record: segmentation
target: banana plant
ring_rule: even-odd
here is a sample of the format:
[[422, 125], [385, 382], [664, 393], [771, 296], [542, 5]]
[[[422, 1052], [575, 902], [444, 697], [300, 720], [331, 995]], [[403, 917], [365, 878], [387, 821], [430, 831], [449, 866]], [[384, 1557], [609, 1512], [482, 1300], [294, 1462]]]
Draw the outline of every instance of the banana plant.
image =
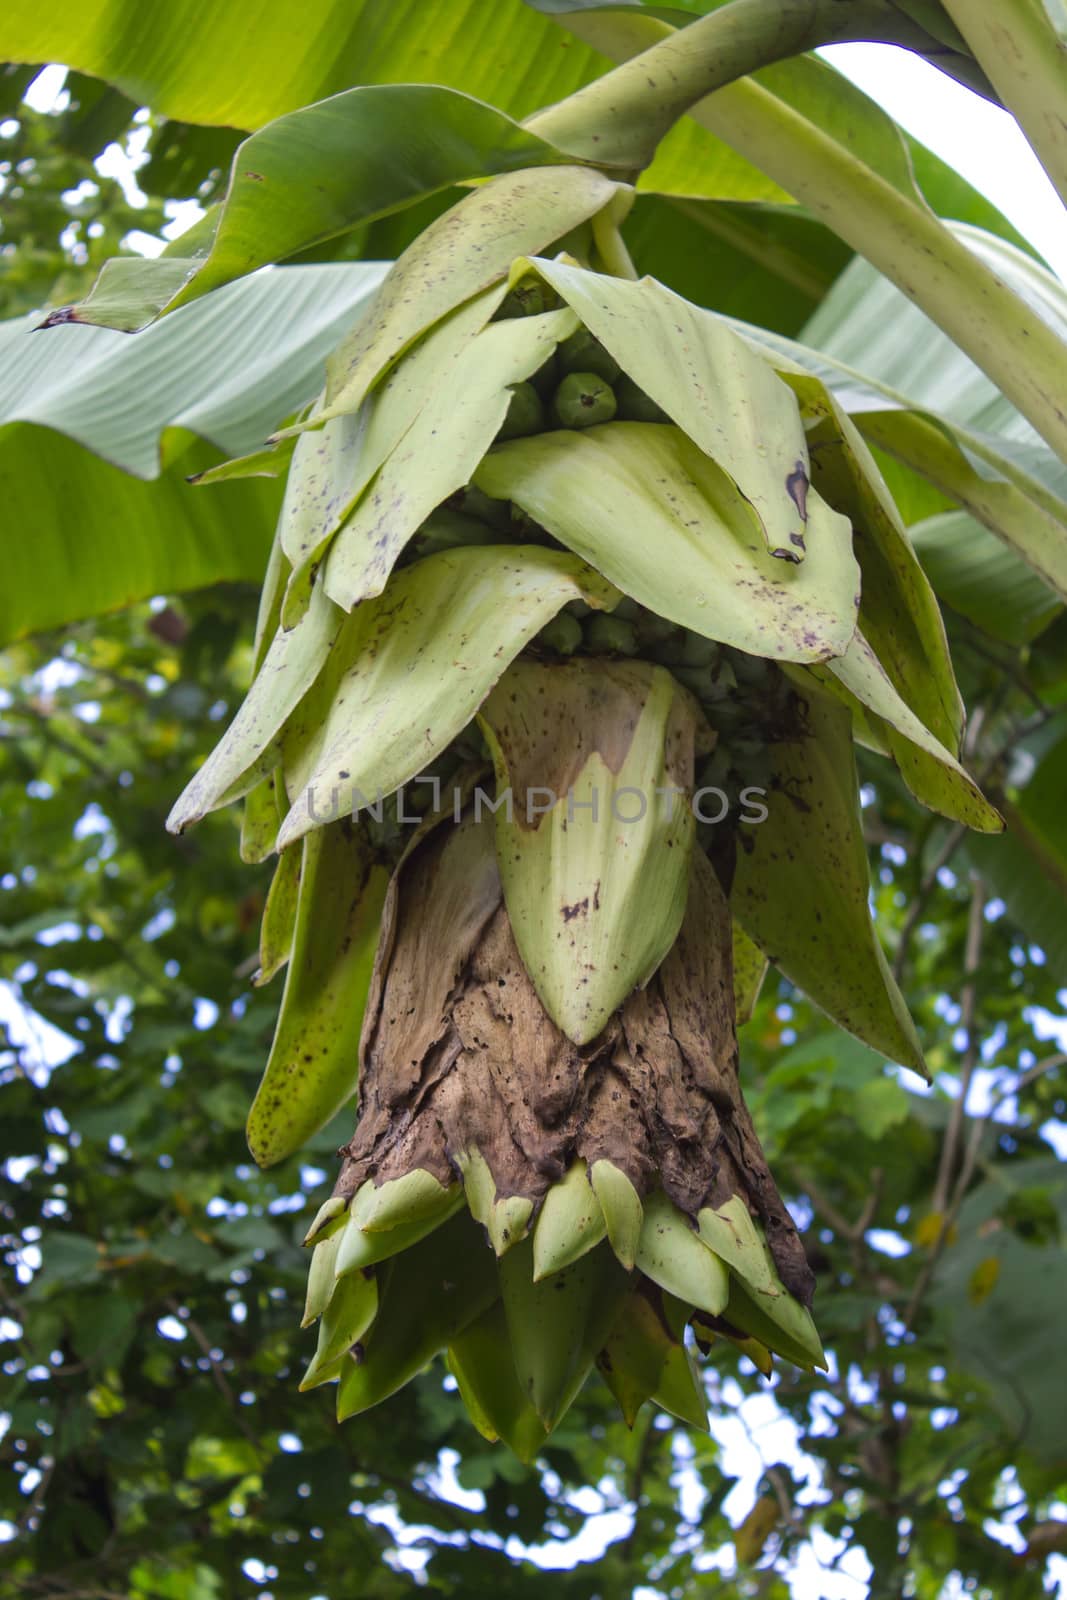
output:
[[[307, 1316], [321, 1331], [304, 1386], [336, 1381], [341, 1419], [381, 1402], [444, 1351], [475, 1426], [532, 1460], [597, 1367], [630, 1423], [647, 1400], [704, 1425], [697, 1354], [729, 1341], [758, 1363], [823, 1364], [805, 1248], [771, 1174], [742, 1095], [736, 1032], [771, 964], [884, 1059], [924, 1072], [922, 1046], [873, 925], [854, 744], [892, 762], [915, 799], [956, 824], [994, 835], [1003, 821], [961, 759], [962, 711], [938, 604], [869, 445], [889, 448], [920, 481], [953, 492], [1051, 588], [1066, 596], [1063, 478], [1034, 466], [1067, 454], [1060, 390], [1065, 343], [1055, 284], [937, 219], [916, 193], [906, 153], [835, 141], [803, 105], [812, 47], [844, 37], [887, 39], [930, 53], [983, 92], [1011, 97], [1028, 73], [1000, 70], [980, 6], [732, 0], [703, 16], [553, 2], [568, 28], [620, 65], [519, 122], [471, 101], [472, 144], [416, 140], [412, 174], [376, 173], [338, 215], [353, 223], [411, 200], [463, 177], [473, 185], [408, 244], [328, 360], [322, 394], [260, 449], [206, 477], [259, 475], [273, 456], [288, 475], [260, 610], [255, 675], [243, 707], [170, 814], [173, 832], [240, 800], [249, 859], [279, 853], [262, 942], [262, 980], [287, 967], [274, 1045], [248, 1127], [257, 1161], [281, 1161], [356, 1094], [358, 1112], [333, 1194], [313, 1221]], [[632, 266], [626, 223], [656, 169], [716, 133], [836, 230], [986, 376], [1023, 429], [1027, 471], [965, 428], [817, 353], [697, 305]], [[227, 200], [151, 271], [117, 269], [63, 319], [141, 327], [269, 259], [246, 241], [277, 198], [239, 151]], [[448, 97], [366, 86], [380, 117], [462, 117]], [[366, 100], [322, 112], [315, 137], [358, 127], [364, 166], [377, 134]], [[1045, 71], [1024, 122], [1053, 160], [1055, 84]], [[284, 228], [283, 254], [329, 231], [315, 196]], [[1023, 1], [1027, 50], [1061, 49], [1052, 14]], [[285, 117], [243, 147], [284, 170]]]

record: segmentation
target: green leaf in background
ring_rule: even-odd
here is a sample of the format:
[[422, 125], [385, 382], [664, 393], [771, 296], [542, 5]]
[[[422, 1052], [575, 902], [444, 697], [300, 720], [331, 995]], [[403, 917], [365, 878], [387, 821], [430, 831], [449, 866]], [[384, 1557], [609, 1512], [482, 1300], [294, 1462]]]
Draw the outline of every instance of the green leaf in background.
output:
[[[232, 287], [132, 341], [110, 330], [70, 327], [34, 333], [32, 318], [0, 325], [0, 477], [7, 529], [5, 582], [0, 600], [0, 641], [115, 608], [152, 595], [263, 575], [280, 496], [279, 486], [258, 479], [195, 490], [184, 480], [215, 462], [218, 449], [232, 455], [250, 448], [315, 393], [326, 353], [363, 309], [385, 270], [374, 263], [282, 269]], [[276, 337], [263, 340], [268, 325]]]
[[[1067, 1275], [1064, 1243], [1067, 1209], [1061, 1164], [1034, 1156], [992, 1176], [973, 1190], [960, 1213], [958, 1241], [948, 1246], [932, 1299], [938, 1317], [947, 1332], [955, 1359], [987, 1389], [1015, 1440], [1045, 1465], [1061, 1469], [1067, 1464], [1067, 1447], [1061, 1422], [1062, 1364], [1060, 1331], [1067, 1311]], [[1028, 1195], [1048, 1218], [1045, 1236], [1025, 1237], [1011, 1225], [1014, 1210]]]
[[692, 200], [643, 194], [639, 189], [634, 207], [625, 225], [625, 238], [638, 272], [664, 282], [693, 303], [795, 336], [852, 257], [850, 250], [831, 231], [793, 205]]
[[1043, 950], [1055, 972], [1067, 976], [1067, 813], [1063, 804], [1067, 788], [1067, 739], [1060, 739], [1041, 757], [1026, 787], [999, 802], [1009, 830], [997, 850], [990, 841], [969, 838], [966, 846], [969, 859], [980, 870], [1034, 943]]
[[11, 62], [63, 61], [82, 72], [107, 79], [135, 99], [176, 120], [257, 128], [280, 115], [362, 83], [440, 83], [463, 89], [519, 117], [569, 93], [603, 69], [604, 64], [518, 0], [494, 0], [490, 9], [480, 0], [403, 0], [390, 6], [387, 23], [378, 0], [309, 0], [299, 7], [269, 6], [251, 22], [245, 0], [216, 0], [208, 10], [194, 0], [175, 0], [163, 12], [134, 0], [60, 0], [46, 8], [27, 0], [11, 0], [0, 23], [0, 57]]
[[[900, 129], [879, 105], [826, 61], [806, 55], [766, 68], [752, 78], [769, 94], [847, 146], [855, 143], [871, 167], [903, 193], [930, 206], [937, 214], [982, 227], [1026, 249], [1033, 248], [982, 194], [926, 147]], [[796, 203], [793, 195], [735, 149], [724, 123], [687, 118], [678, 124], [661, 144], [655, 160], [639, 181], [639, 190], [706, 198]], [[752, 174], [751, 187], [745, 186], [744, 173]], [[701, 104], [714, 106], [716, 96]]]
[[360, 87], [283, 116], [251, 136], [235, 152], [225, 198], [156, 260], [112, 259], [73, 314], [74, 320], [132, 331], [215, 288], [465, 180], [570, 160], [492, 107], [442, 86]]
[[108, 461], [144, 479], [158, 474], [161, 463], [161, 438], [167, 428], [184, 428], [235, 456], [262, 442], [279, 420], [305, 403], [319, 382], [324, 359], [341, 333], [362, 317], [386, 273], [387, 264], [361, 263], [283, 269], [227, 289], [193, 310], [132, 340], [107, 330], [58, 327], [35, 333], [33, 317], [0, 325], [0, 422], [37, 424], [68, 435]]
[[996, 639], [1019, 647], [1035, 639], [1063, 610], [1063, 604], [1028, 566], [966, 511], [941, 512], [912, 525], [908, 531], [924, 569], [942, 601]]
[[[1067, 469], [1039, 440], [1033, 428], [987, 374], [927, 315], [871, 264], [856, 259], [838, 280], [802, 332], [802, 341], [856, 372], [860, 378], [901, 394], [974, 433], [979, 441], [992, 435], [1033, 451], [1035, 469], [1050, 489], [1067, 484]], [[971, 225], [952, 223], [951, 228], [961, 242], [1035, 307], [1060, 337], [1067, 340], [1067, 291], [1051, 271], [1009, 242]]]

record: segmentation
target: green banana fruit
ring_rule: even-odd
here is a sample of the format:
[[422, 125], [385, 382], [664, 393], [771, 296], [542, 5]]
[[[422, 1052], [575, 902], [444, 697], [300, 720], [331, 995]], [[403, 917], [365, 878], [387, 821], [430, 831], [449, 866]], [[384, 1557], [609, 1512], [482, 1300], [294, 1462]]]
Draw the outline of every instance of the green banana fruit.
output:
[[535, 642], [539, 645], [563, 656], [573, 655], [583, 642], [583, 630], [580, 621], [572, 615], [565, 611], [560, 613], [540, 631]]
[[644, 422], [670, 422], [668, 414], [648, 396], [628, 374], [622, 373], [613, 382], [617, 405], [617, 414], [621, 420]]
[[697, 1215], [699, 1237], [730, 1269], [744, 1284], [750, 1294], [773, 1297], [785, 1292], [763, 1235], [741, 1198], [736, 1195], [717, 1209], [704, 1208]]
[[506, 439], [540, 431], [544, 424], [544, 413], [540, 395], [531, 381], [523, 381], [513, 386], [507, 412], [498, 434], [499, 438]]
[[619, 1404], [628, 1426], [632, 1427], [642, 1406], [649, 1400], [699, 1429], [707, 1428], [707, 1406], [701, 1379], [683, 1338], [670, 1327], [661, 1295], [644, 1279], [632, 1289], [597, 1359], [597, 1366]]
[[594, 655], [612, 654], [631, 656], [637, 654], [637, 633], [633, 623], [613, 615], [595, 615], [587, 622], [584, 632], [584, 643], [587, 651]]
[[304, 1315], [300, 1326], [307, 1327], [319, 1318], [326, 1308], [334, 1291], [336, 1257], [340, 1240], [336, 1232], [321, 1239], [313, 1249], [307, 1284]]
[[568, 375], [572, 373], [590, 374], [612, 385], [621, 373], [619, 364], [587, 329], [582, 327], [560, 344], [558, 351], [558, 363], [563, 374]]
[[321, 1205], [303, 1240], [305, 1248], [340, 1232], [346, 1226], [348, 1205], [346, 1200], [340, 1196], [332, 1196]]
[[455, 1161], [462, 1174], [468, 1205], [472, 1216], [485, 1228], [496, 1255], [501, 1256], [526, 1235], [533, 1208], [532, 1200], [521, 1196], [497, 1196], [496, 1185], [488, 1165], [476, 1149], [457, 1154]]
[[[785, 1295], [769, 1302], [750, 1295], [739, 1281], [731, 1276], [728, 1301], [721, 1314], [721, 1326], [713, 1318], [709, 1324], [711, 1332], [726, 1337], [746, 1335], [795, 1365], [809, 1371], [826, 1366], [825, 1356], [811, 1314], [791, 1297]], [[698, 1329], [706, 1321], [698, 1312], [694, 1318], [694, 1327]]]
[[384, 1232], [399, 1226], [411, 1225], [431, 1220], [440, 1221], [450, 1214], [456, 1197], [455, 1186], [444, 1187], [430, 1172], [416, 1168], [400, 1178], [378, 1185], [373, 1182], [365, 1183], [354, 1198], [351, 1209], [352, 1223], [368, 1233]]
[[616, 399], [610, 384], [593, 372], [571, 372], [564, 378], [555, 392], [553, 410], [559, 425], [564, 428], [585, 428], [611, 421], [616, 412]]
[[[375, 1229], [365, 1228], [356, 1214], [350, 1214], [341, 1240], [336, 1263], [336, 1274], [340, 1277], [387, 1260], [410, 1247], [434, 1232], [461, 1208], [464, 1193], [458, 1184], [449, 1189], [441, 1189], [441, 1200], [436, 1209], [425, 1205], [414, 1219]], [[373, 1183], [365, 1188], [373, 1189]]]

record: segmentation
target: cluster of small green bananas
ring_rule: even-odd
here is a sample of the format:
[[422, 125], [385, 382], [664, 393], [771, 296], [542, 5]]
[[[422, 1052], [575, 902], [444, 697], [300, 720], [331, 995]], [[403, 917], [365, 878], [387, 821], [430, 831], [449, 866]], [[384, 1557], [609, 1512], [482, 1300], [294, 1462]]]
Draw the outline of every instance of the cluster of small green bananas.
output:
[[[696, 1423], [705, 1415], [693, 1348], [731, 1339], [766, 1371], [772, 1352], [807, 1368], [822, 1360], [809, 1310], [813, 1280], [741, 1099], [735, 1024], [751, 1012], [769, 958], [834, 1018], [888, 1057], [922, 1069], [921, 1050], [871, 925], [853, 736], [894, 759], [915, 796], [955, 819], [989, 829], [999, 822], [958, 762], [960, 707], [935, 602], [869, 451], [824, 385], [653, 281], [629, 278], [618, 228], [633, 193], [591, 169], [554, 167], [508, 175], [476, 189], [423, 233], [389, 272], [372, 310], [329, 361], [326, 394], [297, 426], [287, 489], [261, 605], [252, 686], [233, 723], [173, 810], [172, 829], [244, 797], [243, 855], [280, 857], [262, 921], [260, 982], [288, 967], [275, 1038], [247, 1132], [261, 1165], [285, 1159], [359, 1091], [359, 1115], [335, 1191], [315, 1221], [307, 1316], [322, 1323], [306, 1385], [337, 1379], [342, 1417], [382, 1400], [443, 1349], [477, 1426], [533, 1455], [596, 1364], [630, 1420], [646, 1399]], [[700, 784], [765, 783], [773, 799], [761, 828], [700, 827], [688, 802]], [[430, 783], [412, 817], [393, 795]]]
[[[723, 645], [694, 630], [678, 626], [626, 595], [610, 611], [599, 610], [580, 600], [569, 603], [535, 636], [530, 649], [561, 660], [575, 656], [639, 658], [663, 665], [696, 697], [718, 738], [716, 748], [698, 772], [699, 785], [733, 790], [770, 781], [767, 746], [795, 732], [797, 709], [786, 680], [772, 662]], [[563, 341], [531, 378], [515, 386], [497, 440], [528, 436], [558, 428], [581, 429], [617, 420], [670, 425], [668, 415], [627, 375], [600, 342], [583, 327]], [[557, 541], [518, 507], [506, 501], [492, 499], [469, 483], [446, 504], [431, 513], [411, 542], [409, 559], [421, 559], [438, 551], [488, 543], [517, 542], [554, 545]], [[528, 276], [509, 293], [496, 318], [537, 315], [558, 308], [560, 301], [538, 279]]]

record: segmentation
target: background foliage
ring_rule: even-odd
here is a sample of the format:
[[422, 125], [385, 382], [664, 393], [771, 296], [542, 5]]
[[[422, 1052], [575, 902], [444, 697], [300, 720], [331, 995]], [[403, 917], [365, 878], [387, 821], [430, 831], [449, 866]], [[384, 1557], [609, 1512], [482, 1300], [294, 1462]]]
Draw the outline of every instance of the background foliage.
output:
[[[270, 1038], [278, 990], [250, 988], [268, 869], [240, 864], [234, 815], [210, 816], [190, 838], [168, 839], [162, 818], [238, 702], [249, 672], [256, 584], [226, 584], [151, 602], [10, 647], [0, 677], [0, 990], [5, 1267], [1, 1328], [6, 1585], [13, 1596], [203, 1600], [250, 1596], [508, 1595], [539, 1581], [568, 1596], [859, 1595], [940, 1600], [964, 1591], [1015, 1600], [1049, 1591], [1067, 1538], [1061, 1329], [1067, 1316], [1064, 1059], [1059, 1050], [1066, 979], [1067, 623], [1057, 605], [1019, 594], [1025, 625], [1004, 628], [1004, 569], [958, 520], [917, 539], [943, 599], [970, 721], [968, 758], [1013, 822], [1008, 840], [974, 840], [916, 808], [885, 762], [864, 756], [869, 841], [879, 920], [937, 1076], [933, 1092], [882, 1065], [783, 985], [765, 995], [743, 1034], [743, 1079], [771, 1163], [807, 1232], [831, 1373], [813, 1379], [779, 1372], [770, 1389], [742, 1358], [721, 1358], [710, 1439], [648, 1413], [629, 1434], [604, 1391], [591, 1383], [532, 1472], [476, 1439], [439, 1365], [372, 1414], [337, 1428], [328, 1391], [298, 1397], [295, 1381], [314, 1336], [298, 1332], [306, 1260], [298, 1241], [328, 1188], [346, 1117], [269, 1174], [250, 1166], [242, 1128]], [[158, 235], [165, 201], [211, 197], [239, 136], [233, 130], [163, 121], [101, 82], [71, 74], [66, 109], [35, 112], [20, 100], [35, 72], [19, 67], [2, 79], [4, 215], [0, 280], [4, 316], [75, 299], [133, 226]], [[699, 301], [796, 335], [849, 257], [818, 223], [764, 195], [640, 200], [627, 232], [638, 261]], [[311, 248], [314, 260], [390, 257], [448, 195]], [[138, 209], [93, 164], [110, 141], [149, 154], [137, 177], [149, 204]], [[789, 270], [738, 274], [761, 254]]]

